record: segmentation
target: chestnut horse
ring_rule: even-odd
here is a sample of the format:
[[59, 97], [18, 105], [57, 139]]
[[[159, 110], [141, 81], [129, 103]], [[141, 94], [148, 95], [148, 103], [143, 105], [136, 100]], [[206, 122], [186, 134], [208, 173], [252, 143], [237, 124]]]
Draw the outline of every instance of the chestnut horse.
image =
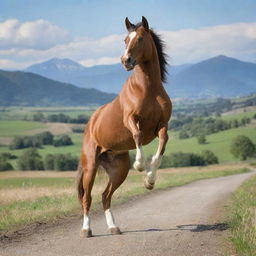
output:
[[142, 146], [151, 142], [155, 137], [159, 137], [159, 146], [148, 167], [146, 177], [144, 181], [146, 189], [153, 189], [156, 176], [156, 171], [160, 164], [168, 138], [167, 130], [172, 108], [171, 102], [162, 84], [165, 80], [167, 63], [162, 40], [150, 29], [146, 18], [142, 16], [142, 21], [136, 25], [132, 24], [127, 17], [125, 21], [128, 34], [125, 39], [126, 48], [124, 54], [121, 59], [123, 65], [127, 71], [134, 69], [133, 73], [127, 80], [118, 96], [111, 102], [99, 108], [92, 116], [86, 127], [84, 134], [81, 158], [78, 170], [78, 195], [82, 205], [84, 217], [81, 235], [88, 237], [92, 236], [92, 232], [90, 226], [89, 211], [91, 204], [91, 192], [98, 167], [101, 166], [105, 169], [109, 177], [109, 181], [105, 190], [102, 195], [102, 201], [107, 223], [109, 230], [112, 234], [120, 234], [120, 231], [114, 220], [111, 210], [111, 198], [114, 192], [123, 182], [126, 178], [130, 167], [129, 150], [136, 149], [136, 158], [133, 166], [137, 170], [142, 172], [145, 168], [145, 161]]

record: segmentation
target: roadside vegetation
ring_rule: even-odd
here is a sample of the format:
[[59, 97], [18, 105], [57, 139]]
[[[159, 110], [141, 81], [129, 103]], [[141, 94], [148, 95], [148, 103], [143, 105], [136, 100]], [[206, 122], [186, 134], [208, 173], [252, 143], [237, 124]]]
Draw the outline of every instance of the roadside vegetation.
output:
[[[30, 171], [24, 172], [11, 171], [0, 173], [0, 233], [3, 234], [8, 231], [18, 229], [30, 224], [40, 222], [40, 223], [54, 220], [58, 218], [79, 212], [80, 208], [76, 195], [75, 186], [75, 172], [51, 172], [47, 171], [37, 172]], [[209, 167], [194, 167], [175, 169], [167, 169], [159, 170], [156, 186], [156, 189], [163, 189], [183, 185], [193, 181], [207, 178], [211, 178], [247, 172], [246, 165], [216, 165]], [[150, 193], [144, 188], [143, 181], [144, 173], [140, 173], [131, 171], [123, 185], [118, 189], [114, 195], [114, 204], [123, 202], [134, 196], [146, 193]], [[107, 178], [105, 173], [101, 172], [96, 179], [93, 191], [93, 210], [101, 209], [101, 195], [107, 183]]]
[[231, 241], [235, 248], [238, 255], [254, 256], [256, 251], [256, 175], [251, 178], [242, 184], [242, 185], [235, 193], [233, 197], [231, 209], [230, 211], [231, 213], [230, 225], [231, 229]]

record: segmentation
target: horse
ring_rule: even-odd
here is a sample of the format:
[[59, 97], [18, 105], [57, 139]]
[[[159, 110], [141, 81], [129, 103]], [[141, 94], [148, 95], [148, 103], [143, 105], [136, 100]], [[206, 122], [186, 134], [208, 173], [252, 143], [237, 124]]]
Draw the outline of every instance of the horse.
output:
[[120, 228], [116, 225], [113, 214], [111, 210], [111, 198], [116, 189], [123, 183], [127, 176], [130, 168], [129, 150], [136, 149], [136, 157], [133, 165], [134, 169], [141, 171], [145, 170], [145, 160], [142, 146], [148, 144], [157, 137], [159, 138], [159, 145], [157, 150], [147, 168], [144, 183], [145, 187], [150, 190], [153, 189], [156, 178], [156, 171], [160, 164], [168, 138], [168, 122], [171, 116], [172, 110], [172, 103], [164, 88], [163, 84], [166, 80], [167, 68], [167, 56], [164, 52], [164, 44], [162, 40], [149, 26], [147, 19], [143, 16], [141, 22], [135, 25], [126, 18], [125, 22], [128, 33], [125, 39], [125, 50], [124, 54], [121, 58], [122, 65], [128, 71], [135, 69], [123, 86], [119, 95], [111, 102], [97, 109], [91, 117], [84, 130], [82, 149], [78, 170], [78, 196], [82, 206], [83, 212], [83, 224], [81, 232], [81, 237], [92, 237], [92, 232], [90, 222], [89, 212], [92, 200], [91, 193], [97, 171], [99, 167], [103, 167], [107, 172], [109, 179], [107, 186], [102, 195], [102, 202], [108, 228], [110, 234], [121, 234]]

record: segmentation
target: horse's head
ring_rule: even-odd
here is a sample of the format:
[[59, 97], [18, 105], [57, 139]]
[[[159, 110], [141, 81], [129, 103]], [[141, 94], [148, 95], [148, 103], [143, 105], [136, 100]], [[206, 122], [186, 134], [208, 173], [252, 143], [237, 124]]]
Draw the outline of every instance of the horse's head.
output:
[[142, 22], [136, 25], [132, 24], [127, 17], [125, 20], [126, 27], [128, 31], [128, 34], [125, 39], [126, 48], [124, 54], [121, 58], [122, 63], [126, 70], [128, 71], [132, 70], [135, 66], [137, 64], [145, 62], [149, 60], [152, 54], [152, 39], [148, 23], [145, 17], [142, 17]]

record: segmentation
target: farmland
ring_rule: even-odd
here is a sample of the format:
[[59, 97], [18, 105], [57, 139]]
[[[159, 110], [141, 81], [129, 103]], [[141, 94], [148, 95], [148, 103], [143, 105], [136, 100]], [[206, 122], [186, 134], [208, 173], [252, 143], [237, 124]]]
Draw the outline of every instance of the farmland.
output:
[[[225, 163], [238, 161], [230, 152], [229, 150], [232, 139], [238, 135], [246, 135], [256, 144], [256, 135], [255, 131], [256, 125], [256, 121], [252, 121], [252, 123], [244, 127], [235, 128], [208, 135], [207, 136], [207, 144], [198, 144], [197, 139], [194, 137], [186, 139], [179, 139], [177, 131], [169, 131], [169, 135], [170, 139], [166, 148], [166, 154], [177, 152], [190, 152], [199, 153], [203, 150], [211, 150], [219, 159], [220, 163]], [[71, 129], [72, 124], [58, 123], [43, 123], [30, 121], [10, 120], [0, 120], [0, 145], [1, 143], [0, 152], [9, 152], [8, 143], [17, 135], [35, 134], [37, 132], [49, 130], [54, 134], [64, 133], [69, 134], [75, 145], [61, 147], [47, 146], [38, 149], [39, 153], [43, 156], [50, 153], [54, 154], [59, 153], [71, 153], [72, 155], [79, 156], [80, 154], [82, 143], [82, 134], [73, 133]], [[248, 117], [252, 117], [256, 112], [253, 110], [244, 113], [235, 113], [227, 115], [223, 115], [223, 118], [228, 120], [241, 118], [242, 114]], [[158, 139], [155, 139], [152, 143], [144, 147], [146, 156], [152, 155], [156, 151], [158, 144]], [[11, 150], [11, 153], [17, 156], [21, 154], [23, 150]], [[75, 116], [76, 111], [71, 108], [71, 115]], [[87, 110], [86, 114], [90, 114], [93, 110]], [[82, 112], [79, 108], [77, 115]], [[11, 160], [15, 167], [15, 160]], [[67, 110], [65, 113], [69, 113]], [[44, 110], [46, 114], [45, 108]]]
[[[1, 213], [0, 228], [1, 232], [18, 229], [36, 222], [48, 222], [74, 213], [78, 213], [79, 207], [76, 197], [75, 190], [75, 172], [59, 172], [47, 171], [7, 171], [0, 173], [0, 195]], [[255, 107], [247, 107], [249, 108], [226, 112], [221, 115], [222, 119], [228, 121], [236, 119], [240, 121], [244, 117], [251, 118], [251, 122], [243, 126], [238, 127], [221, 131], [207, 135], [205, 144], [199, 144], [196, 137], [192, 137], [184, 139], [179, 139], [179, 130], [169, 130], [169, 135], [170, 139], [166, 148], [166, 155], [177, 152], [191, 153], [196, 153], [200, 154], [203, 150], [211, 150], [218, 158], [220, 164], [206, 167], [192, 167], [171, 169], [171, 168], [159, 170], [156, 189], [161, 189], [182, 185], [200, 179], [236, 174], [248, 171], [248, 162], [242, 163], [230, 153], [230, 146], [233, 139], [239, 135], [246, 135], [256, 144], [256, 135], [255, 130], [256, 126], [255, 113]], [[75, 119], [79, 115], [91, 116], [96, 107], [43, 108], [23, 107], [25, 108], [9, 107], [1, 110], [0, 115], [0, 153], [8, 152], [17, 157], [9, 160], [13, 167], [17, 170], [17, 158], [27, 149], [20, 149], [10, 150], [9, 145], [15, 136], [29, 136], [45, 131], [50, 131], [53, 135], [68, 134], [73, 141], [73, 145], [56, 147], [52, 145], [43, 145], [37, 149], [39, 154], [44, 157], [48, 154], [60, 154], [70, 153], [78, 158], [81, 152], [82, 140], [82, 133], [76, 133], [72, 131], [72, 127], [78, 125], [70, 123], [50, 122], [43, 121], [39, 122], [33, 120], [35, 113], [41, 113], [46, 117], [49, 115], [61, 113]], [[120, 203], [135, 195], [147, 193], [143, 185], [143, 174], [131, 171], [126, 181], [116, 193], [114, 202]], [[94, 198], [94, 209], [100, 208], [101, 193], [104, 188], [107, 178], [102, 172], [96, 179], [96, 184], [93, 190]], [[158, 146], [158, 139], [155, 139], [152, 143], [144, 147], [146, 157], [153, 155]], [[182, 111], [187, 111], [185, 107], [179, 106]], [[177, 118], [175, 112], [173, 118]], [[85, 124], [79, 124], [82, 128]], [[216, 117], [212, 113], [213, 118], [220, 118]]]

